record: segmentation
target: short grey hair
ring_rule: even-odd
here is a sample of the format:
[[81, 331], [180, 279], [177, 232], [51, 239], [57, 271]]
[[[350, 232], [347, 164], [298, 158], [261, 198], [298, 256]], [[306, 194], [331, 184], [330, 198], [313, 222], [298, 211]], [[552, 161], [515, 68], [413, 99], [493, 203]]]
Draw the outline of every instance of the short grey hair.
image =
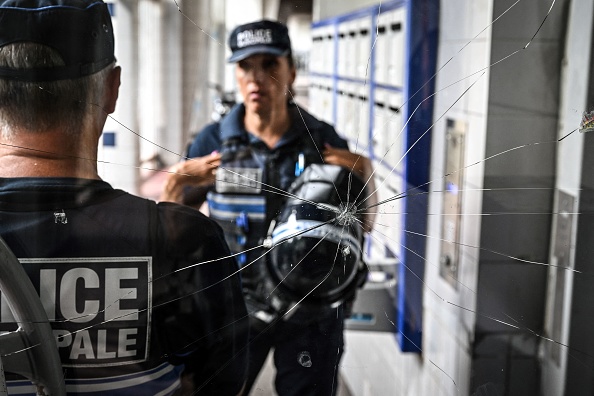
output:
[[[100, 101], [104, 94], [108, 73], [114, 68], [112, 64], [92, 75], [80, 78], [55, 81], [39, 82], [25, 82], [14, 79], [0, 79], [0, 126], [5, 134], [10, 134], [11, 129], [17, 127], [24, 128], [32, 132], [54, 128], [62, 128], [71, 134], [75, 134], [81, 130], [90, 111], [104, 111], [100, 109], [92, 109], [99, 106]], [[29, 42], [20, 42], [7, 45], [0, 48], [0, 67], [20, 69], [61, 66], [65, 64], [58, 52], [47, 46]]]

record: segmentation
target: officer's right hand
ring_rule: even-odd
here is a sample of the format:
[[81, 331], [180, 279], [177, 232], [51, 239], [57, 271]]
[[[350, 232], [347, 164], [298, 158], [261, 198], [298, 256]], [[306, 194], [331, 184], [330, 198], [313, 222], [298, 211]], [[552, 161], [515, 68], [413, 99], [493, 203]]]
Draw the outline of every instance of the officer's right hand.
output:
[[160, 201], [165, 201], [181, 203], [182, 202], [184, 186], [207, 186], [215, 182], [216, 170], [220, 165], [221, 161], [221, 153], [214, 152], [209, 155], [203, 157], [187, 159], [187, 161], [181, 162], [171, 167], [168, 171], [170, 173], [165, 183], [163, 190], [161, 194]]

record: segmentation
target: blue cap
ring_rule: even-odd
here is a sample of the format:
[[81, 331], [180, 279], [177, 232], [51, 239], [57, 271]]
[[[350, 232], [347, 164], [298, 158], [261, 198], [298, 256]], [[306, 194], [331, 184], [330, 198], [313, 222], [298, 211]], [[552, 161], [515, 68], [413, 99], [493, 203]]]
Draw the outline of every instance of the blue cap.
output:
[[29, 69], [0, 68], [0, 78], [32, 82], [50, 81], [83, 77], [99, 71], [115, 61], [114, 50], [114, 36], [111, 18], [107, 5], [101, 0], [0, 0], [0, 47], [17, 42], [32, 42], [48, 46], [57, 51], [65, 62], [65, 66]]
[[269, 20], [268, 19], [237, 26], [232, 32], [229, 38], [229, 46], [232, 52], [229, 62], [237, 62], [256, 54], [271, 54], [277, 56], [288, 56], [291, 52], [291, 43], [287, 27], [283, 24], [279, 22]]

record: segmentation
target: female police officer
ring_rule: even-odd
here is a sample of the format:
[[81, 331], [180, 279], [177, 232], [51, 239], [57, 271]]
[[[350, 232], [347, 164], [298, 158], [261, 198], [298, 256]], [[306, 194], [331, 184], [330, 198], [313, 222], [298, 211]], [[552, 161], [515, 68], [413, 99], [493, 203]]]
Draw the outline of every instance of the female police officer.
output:
[[[369, 175], [369, 160], [349, 151], [347, 144], [330, 125], [315, 118], [292, 102], [291, 89], [296, 73], [292, 58], [290, 38], [286, 26], [275, 21], [263, 20], [239, 26], [231, 33], [229, 43], [232, 53], [229, 61], [236, 64], [236, 79], [243, 103], [236, 105], [222, 121], [207, 126], [197, 135], [190, 148], [188, 156], [194, 159], [176, 165], [166, 184], [162, 199], [198, 204], [204, 201], [208, 189], [209, 214], [223, 226], [227, 241], [242, 267], [243, 288], [251, 318], [250, 356], [247, 395], [271, 348], [275, 348], [276, 390], [281, 395], [330, 395], [335, 393], [337, 367], [343, 351], [343, 306], [319, 307], [315, 315], [296, 309], [288, 315], [278, 315], [279, 309], [270, 297], [265, 262], [268, 258], [262, 245], [271, 223], [282, 207], [283, 193], [310, 163], [326, 163], [347, 167], [363, 178]], [[200, 187], [189, 190], [187, 184]]]

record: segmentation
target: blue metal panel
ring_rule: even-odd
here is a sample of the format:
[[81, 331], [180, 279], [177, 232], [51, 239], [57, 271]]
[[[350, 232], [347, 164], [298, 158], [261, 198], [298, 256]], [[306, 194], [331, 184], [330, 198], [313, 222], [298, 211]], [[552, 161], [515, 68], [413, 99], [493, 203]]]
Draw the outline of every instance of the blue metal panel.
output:
[[431, 130], [433, 119], [433, 95], [435, 87], [434, 75], [436, 68], [439, 14], [439, 0], [417, 0], [410, 3], [408, 13], [408, 27], [409, 31], [406, 55], [408, 62], [406, 69], [405, 88], [406, 96], [405, 119], [410, 120], [406, 129], [406, 148], [405, 169], [407, 192], [404, 204], [404, 223], [402, 263], [399, 273], [398, 318], [398, 338], [402, 351], [420, 352], [422, 347], [422, 297], [423, 293], [427, 227], [428, 191], [430, 172]]

